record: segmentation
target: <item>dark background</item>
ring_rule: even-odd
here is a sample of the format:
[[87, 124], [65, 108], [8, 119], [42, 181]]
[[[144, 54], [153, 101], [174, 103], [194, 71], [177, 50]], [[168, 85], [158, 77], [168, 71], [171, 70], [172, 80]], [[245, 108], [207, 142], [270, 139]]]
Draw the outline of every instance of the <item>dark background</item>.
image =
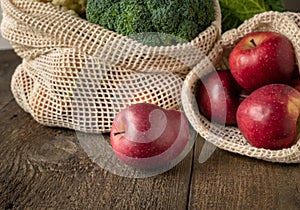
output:
[[298, 0], [283, 0], [283, 1], [285, 5], [288, 10], [298, 12], [296, 11], [300, 12], [300, 1]]

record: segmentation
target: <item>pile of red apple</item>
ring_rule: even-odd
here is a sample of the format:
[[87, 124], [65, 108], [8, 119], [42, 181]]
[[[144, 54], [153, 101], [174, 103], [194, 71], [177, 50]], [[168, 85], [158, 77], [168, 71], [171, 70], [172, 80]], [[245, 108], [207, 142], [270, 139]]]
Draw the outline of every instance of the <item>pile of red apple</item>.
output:
[[229, 69], [215, 71], [201, 79], [197, 93], [197, 100], [200, 112], [211, 121], [223, 124], [224, 125], [237, 126], [247, 141], [254, 147], [276, 150], [291, 147], [295, 142], [297, 138], [297, 123], [300, 113], [300, 82], [300, 78], [296, 63], [295, 52], [293, 46], [287, 37], [278, 33], [269, 31], [263, 32], [253, 32], [248, 34], [235, 45], [229, 56]]
[[[297, 123], [300, 113], [300, 76], [297, 68], [294, 48], [290, 41], [283, 35], [273, 32], [254, 32], [247, 35], [237, 43], [231, 52], [229, 58], [229, 69], [214, 71], [200, 80], [196, 96], [200, 112], [213, 122], [225, 125], [237, 126], [248, 142], [255, 147], [275, 150], [290, 147], [294, 144], [297, 138]], [[184, 149], [190, 137], [188, 121], [185, 115], [181, 111], [164, 109], [156, 105], [147, 103], [139, 103], [128, 106], [116, 115], [111, 129], [110, 138], [112, 147], [119, 160], [128, 165], [140, 168], [152, 169], [168, 164], [177, 157]]]

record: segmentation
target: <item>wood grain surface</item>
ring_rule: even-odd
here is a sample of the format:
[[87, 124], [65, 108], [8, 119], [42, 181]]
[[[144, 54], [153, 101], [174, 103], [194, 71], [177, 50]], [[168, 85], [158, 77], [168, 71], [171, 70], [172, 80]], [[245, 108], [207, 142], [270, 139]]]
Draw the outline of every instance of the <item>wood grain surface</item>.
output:
[[217, 148], [205, 163], [199, 163], [198, 159], [205, 140], [198, 138], [194, 148], [181, 163], [172, 169], [162, 174], [150, 178], [136, 179], [117, 176], [102, 168], [90, 159], [81, 146], [74, 131], [61, 128], [54, 128], [43, 126], [32, 119], [31, 115], [22, 110], [13, 99], [10, 90], [10, 79], [15, 67], [22, 61], [11, 51], [0, 51], [0, 169], [0, 209], [139, 209], [267, 209], [300, 210], [300, 172], [299, 164], [288, 165], [271, 163], [230, 153]]
[[284, 164], [271, 163], [231, 153], [221, 150], [217, 150], [208, 161], [202, 164], [197, 163], [197, 158], [203, 143], [199, 141], [196, 146], [196, 148], [193, 171], [192, 183], [190, 191], [191, 196], [190, 203], [191, 209], [280, 209], [300, 210], [300, 171], [299, 164], [288, 165]]
[[0, 208], [7, 207], [40, 209], [41, 208], [68, 209], [141, 209], [163, 209], [167, 206], [171, 209], [185, 209], [187, 202], [192, 155], [190, 155], [180, 164], [172, 170], [164, 174], [152, 178], [142, 179], [134, 179], [117, 176], [110, 173], [102, 169], [91, 161], [82, 149], [76, 138], [74, 131], [62, 129], [44, 127], [33, 120], [17, 106], [15, 102], [11, 102], [7, 107], [1, 110], [0, 117], [3, 121], [0, 126], [0, 152], [1, 156], [0, 171]]
[[0, 51], [0, 109], [11, 100], [13, 99], [13, 97], [10, 90], [10, 84], [11, 78], [13, 71], [21, 61], [21, 59], [17, 56], [15, 54], [12, 50], [6, 50], [4, 51]]

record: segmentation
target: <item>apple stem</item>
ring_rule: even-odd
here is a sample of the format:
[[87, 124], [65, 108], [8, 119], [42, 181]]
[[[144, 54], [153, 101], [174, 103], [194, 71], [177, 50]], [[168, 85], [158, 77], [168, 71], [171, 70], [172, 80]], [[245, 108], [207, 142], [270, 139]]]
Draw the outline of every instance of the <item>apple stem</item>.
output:
[[250, 95], [246, 94], [240, 94], [240, 97], [242, 98], [246, 98]]
[[116, 132], [115, 131], [114, 136], [121, 134], [125, 134], [125, 131], [118, 131], [120, 132]]
[[254, 48], [255, 47], [257, 46], [253, 38], [249, 41], [253, 44]]

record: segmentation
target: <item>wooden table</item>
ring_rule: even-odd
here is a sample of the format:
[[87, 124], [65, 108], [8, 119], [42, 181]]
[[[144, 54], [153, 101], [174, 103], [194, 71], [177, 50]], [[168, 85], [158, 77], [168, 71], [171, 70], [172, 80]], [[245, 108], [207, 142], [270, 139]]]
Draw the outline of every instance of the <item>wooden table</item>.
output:
[[300, 210], [300, 167], [297, 163], [292, 165], [271, 163], [231, 153], [217, 149], [207, 161], [201, 164], [197, 161], [204, 142], [203, 138], [198, 138], [193, 150], [174, 168], [162, 174], [153, 177], [142, 179], [127, 178], [115, 175], [101, 168], [91, 161], [78, 142], [75, 132], [67, 129], [46, 127], [37, 123], [30, 115], [22, 110], [15, 101], [10, 91], [10, 79], [16, 67], [22, 60], [12, 51], [0, 51], [0, 182], [0, 209], [173, 209], [260, 209]]

